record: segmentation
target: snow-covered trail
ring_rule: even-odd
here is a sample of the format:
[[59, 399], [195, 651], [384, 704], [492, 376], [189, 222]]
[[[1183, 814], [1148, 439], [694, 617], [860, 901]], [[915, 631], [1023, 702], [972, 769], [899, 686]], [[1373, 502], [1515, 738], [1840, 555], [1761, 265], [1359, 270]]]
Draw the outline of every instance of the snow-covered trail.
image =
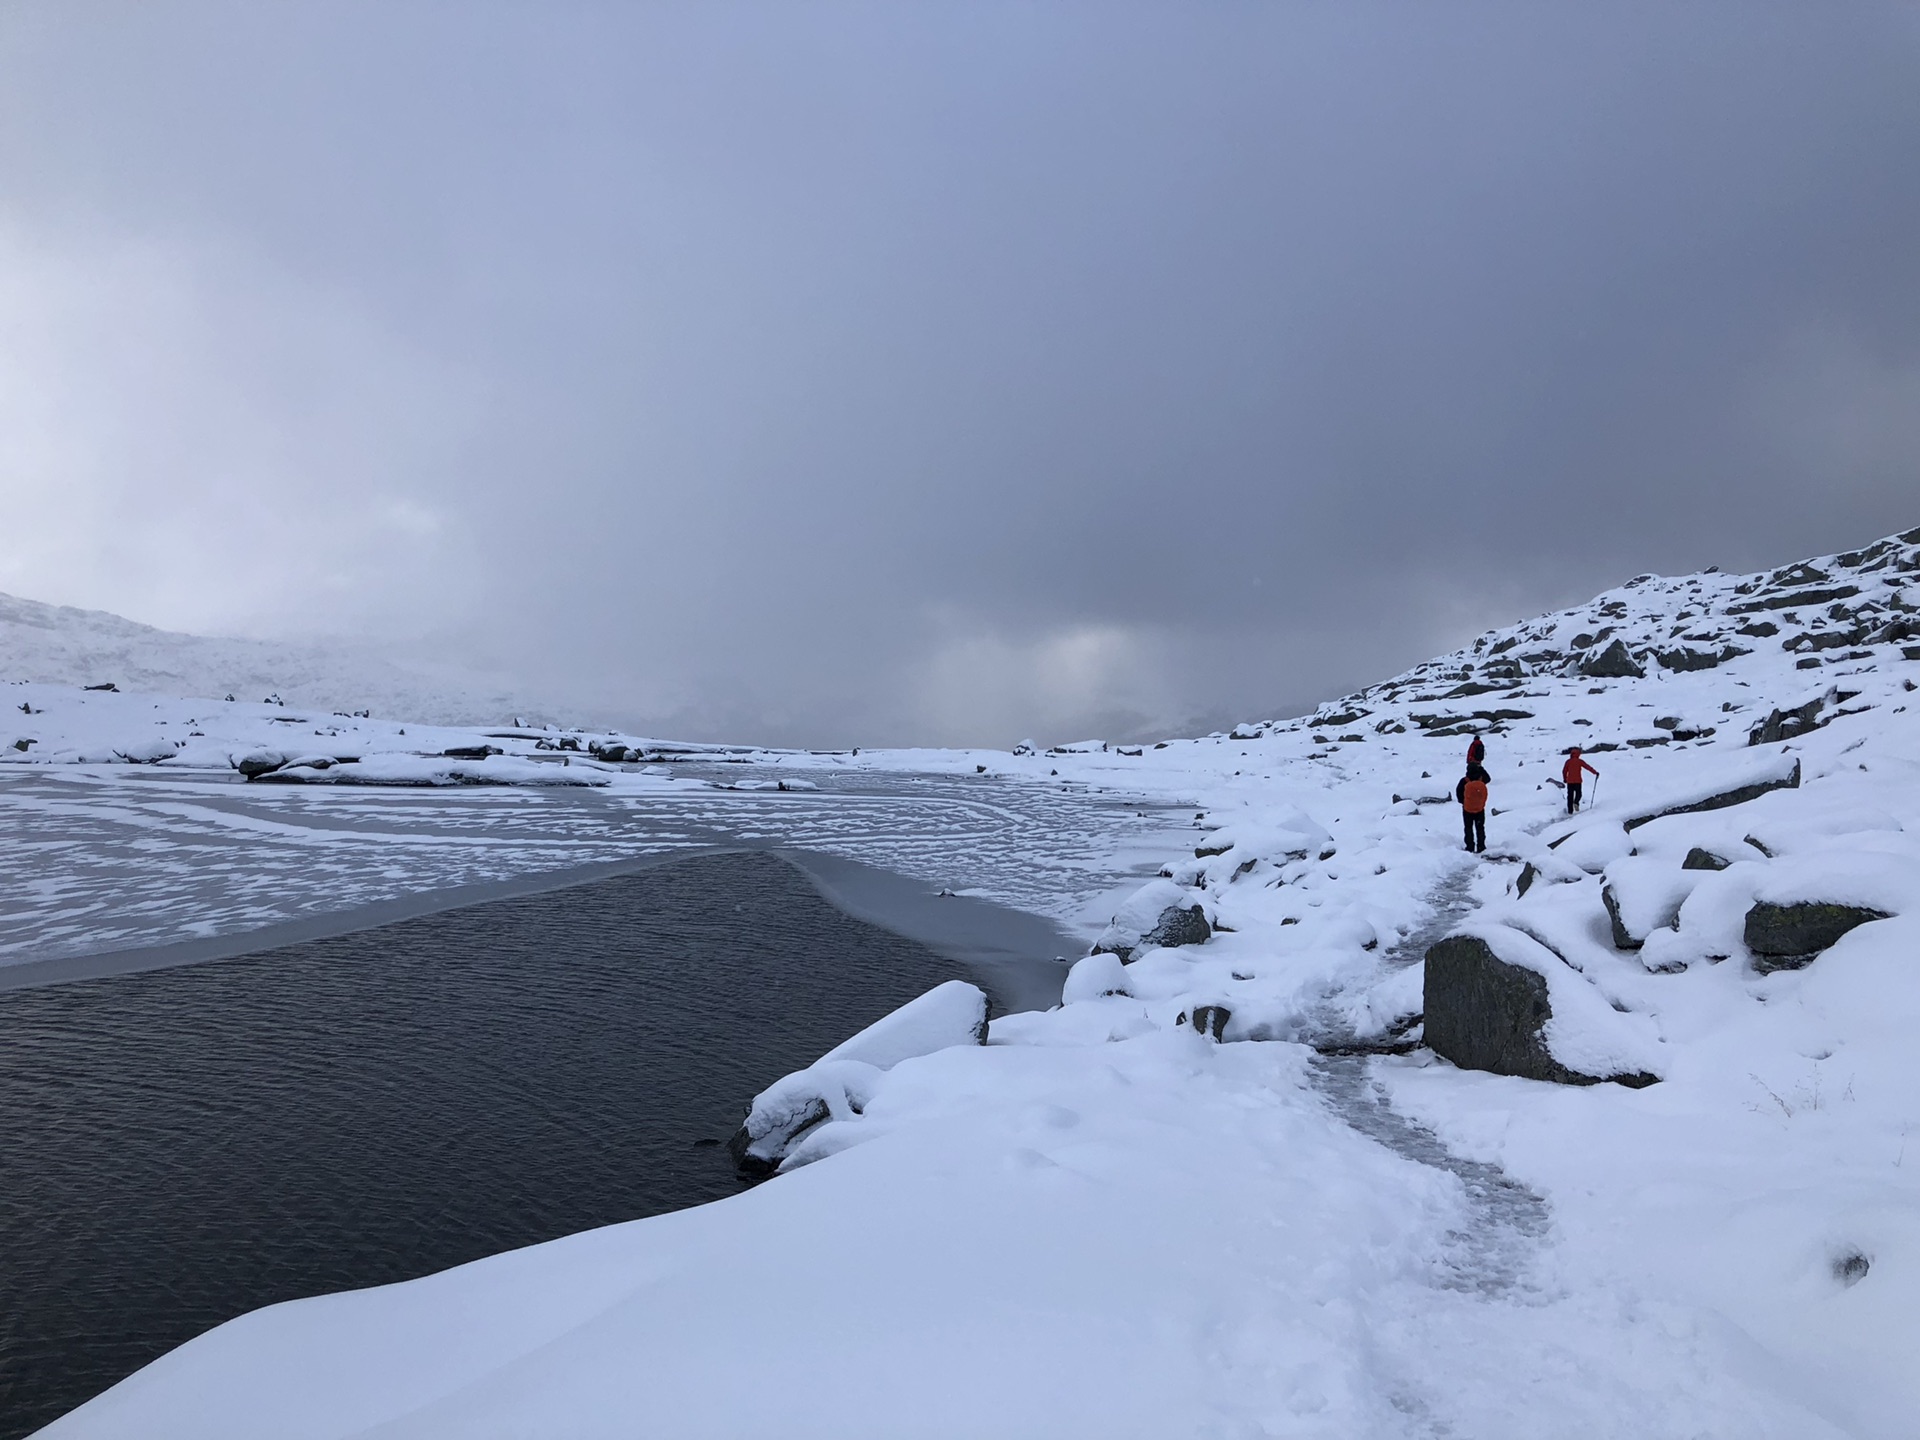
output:
[[1400, 1114], [1372, 1075], [1370, 1057], [1316, 1055], [1309, 1064], [1308, 1077], [1334, 1114], [1351, 1127], [1408, 1160], [1454, 1176], [1460, 1181], [1466, 1204], [1463, 1225], [1447, 1232], [1442, 1284], [1449, 1288], [1499, 1297], [1524, 1284], [1552, 1222], [1547, 1201], [1491, 1162], [1462, 1157], [1450, 1151], [1434, 1132]]
[[[1396, 1111], [1384, 1089], [1375, 1081], [1366, 1044], [1335, 1032], [1313, 1042], [1317, 1052], [1308, 1064], [1307, 1077], [1338, 1119], [1403, 1158], [1458, 1178], [1466, 1202], [1462, 1226], [1446, 1232], [1446, 1256], [1440, 1284], [1495, 1297], [1524, 1284], [1551, 1226], [1546, 1199], [1509, 1176], [1496, 1164], [1455, 1155], [1431, 1130]], [[1429, 912], [1381, 956], [1388, 970], [1405, 970], [1421, 964], [1428, 947], [1450, 932], [1473, 907], [1472, 888], [1479, 863], [1465, 856], [1448, 869], [1426, 898]]]

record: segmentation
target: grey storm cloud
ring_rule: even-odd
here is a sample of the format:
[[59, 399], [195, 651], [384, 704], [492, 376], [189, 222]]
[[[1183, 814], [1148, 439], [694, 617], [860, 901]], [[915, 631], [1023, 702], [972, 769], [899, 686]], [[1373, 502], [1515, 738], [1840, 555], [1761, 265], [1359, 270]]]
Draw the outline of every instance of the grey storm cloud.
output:
[[1699, 5], [91, 5], [62, 0], [0, 12], [0, 588], [183, 627], [262, 635], [345, 634], [501, 674], [577, 713], [687, 737], [860, 744], [1138, 735], [1290, 711], [1395, 671], [1496, 621], [1574, 601], [1638, 571], [1762, 566], [1920, 523], [1920, 13], [1909, 6]]

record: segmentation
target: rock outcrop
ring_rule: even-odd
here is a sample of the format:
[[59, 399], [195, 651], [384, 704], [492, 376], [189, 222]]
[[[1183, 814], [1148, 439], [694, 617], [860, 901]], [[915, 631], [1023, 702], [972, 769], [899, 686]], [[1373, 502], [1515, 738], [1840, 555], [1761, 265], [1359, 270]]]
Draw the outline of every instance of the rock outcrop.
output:
[[1636, 662], [1624, 641], [1616, 638], [1606, 648], [1582, 661], [1578, 669], [1582, 675], [1592, 678], [1644, 678], [1644, 668]]

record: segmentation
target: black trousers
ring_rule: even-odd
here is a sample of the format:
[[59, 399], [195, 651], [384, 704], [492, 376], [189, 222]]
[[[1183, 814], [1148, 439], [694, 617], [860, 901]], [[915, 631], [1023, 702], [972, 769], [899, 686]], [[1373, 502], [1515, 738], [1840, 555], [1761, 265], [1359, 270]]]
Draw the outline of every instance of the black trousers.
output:
[[1472, 852], [1482, 852], [1486, 849], [1485, 834], [1485, 811], [1477, 812], [1463, 811], [1465, 847]]
[[1567, 785], [1568, 814], [1572, 814], [1578, 811], [1582, 802], [1583, 786], [1582, 782], [1574, 782]]

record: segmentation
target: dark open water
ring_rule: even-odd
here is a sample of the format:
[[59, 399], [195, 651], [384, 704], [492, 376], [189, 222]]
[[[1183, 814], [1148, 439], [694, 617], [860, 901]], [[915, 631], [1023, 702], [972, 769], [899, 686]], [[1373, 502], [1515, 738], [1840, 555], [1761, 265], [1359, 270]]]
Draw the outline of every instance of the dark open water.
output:
[[839, 913], [788, 863], [766, 854], [710, 855], [562, 890], [492, 902], [239, 958], [0, 994], [0, 1437], [24, 1436], [179, 1343], [236, 1314], [281, 1300], [415, 1277], [506, 1249], [720, 1198], [739, 1188], [721, 1148], [754, 1092], [960, 969], [922, 946]]

